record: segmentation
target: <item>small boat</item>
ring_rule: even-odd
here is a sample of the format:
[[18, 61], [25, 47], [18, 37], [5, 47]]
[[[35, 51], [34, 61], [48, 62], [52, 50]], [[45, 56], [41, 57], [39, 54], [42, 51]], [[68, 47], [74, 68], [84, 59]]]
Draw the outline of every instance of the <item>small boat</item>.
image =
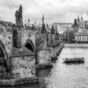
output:
[[66, 58], [64, 59], [64, 63], [69, 64], [77, 64], [84, 63], [84, 58], [82, 57], [80, 58]]

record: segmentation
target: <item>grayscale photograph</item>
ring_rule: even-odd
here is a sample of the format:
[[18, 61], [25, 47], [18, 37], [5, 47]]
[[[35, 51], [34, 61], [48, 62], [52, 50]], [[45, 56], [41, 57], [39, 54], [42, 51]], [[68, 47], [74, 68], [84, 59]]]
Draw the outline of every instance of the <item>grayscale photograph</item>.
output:
[[88, 88], [88, 0], [0, 0], [0, 88]]

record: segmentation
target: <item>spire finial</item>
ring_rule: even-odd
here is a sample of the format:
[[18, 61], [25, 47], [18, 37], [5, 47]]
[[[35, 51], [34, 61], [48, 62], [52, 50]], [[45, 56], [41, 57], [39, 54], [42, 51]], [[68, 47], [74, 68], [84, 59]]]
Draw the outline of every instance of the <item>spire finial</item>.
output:
[[19, 11], [23, 12], [22, 11], [22, 5], [20, 3]]

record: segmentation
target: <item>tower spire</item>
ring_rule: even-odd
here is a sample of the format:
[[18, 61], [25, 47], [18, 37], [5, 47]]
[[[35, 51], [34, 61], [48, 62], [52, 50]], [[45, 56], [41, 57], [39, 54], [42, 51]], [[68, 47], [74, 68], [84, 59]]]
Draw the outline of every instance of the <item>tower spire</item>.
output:
[[42, 22], [42, 31], [40, 32], [45, 33], [46, 32], [44, 20], [44, 15], [43, 13]]
[[42, 24], [44, 24], [44, 13], [42, 19]]
[[22, 12], [22, 5], [20, 3], [19, 11]]

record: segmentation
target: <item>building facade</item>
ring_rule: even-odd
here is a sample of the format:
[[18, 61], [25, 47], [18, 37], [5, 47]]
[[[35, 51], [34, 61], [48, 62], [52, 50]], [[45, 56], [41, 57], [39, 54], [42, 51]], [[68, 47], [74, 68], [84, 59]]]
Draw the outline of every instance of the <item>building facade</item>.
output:
[[77, 32], [75, 35], [75, 41], [77, 42], [81, 42], [81, 43], [85, 42], [83, 43], [88, 43], [88, 31], [84, 31], [86, 32]]
[[57, 27], [57, 32], [59, 33], [63, 33], [69, 30], [71, 30], [72, 26], [72, 23], [54, 23], [53, 25]]
[[78, 42], [85, 43], [83, 42], [87, 43], [88, 41], [88, 21], [86, 21], [82, 18], [84, 17], [79, 17], [76, 19], [74, 19], [73, 29], [75, 32], [75, 36], [74, 41], [76, 42]]
[[84, 28], [88, 28], [88, 21], [86, 21], [82, 18], [84, 17], [79, 17], [75, 19], [74, 18], [74, 22], [73, 27]]

